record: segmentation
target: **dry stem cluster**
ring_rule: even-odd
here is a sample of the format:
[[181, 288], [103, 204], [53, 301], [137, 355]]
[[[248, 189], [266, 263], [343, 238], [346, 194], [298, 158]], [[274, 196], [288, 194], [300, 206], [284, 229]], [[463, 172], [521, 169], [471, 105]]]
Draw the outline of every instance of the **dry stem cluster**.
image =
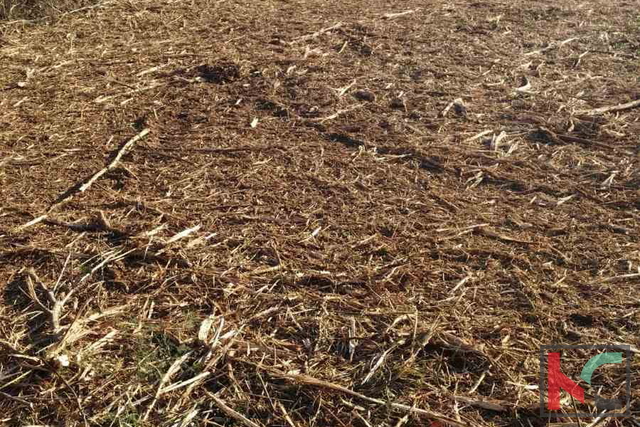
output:
[[[293, 426], [544, 426], [538, 407], [538, 346], [551, 343], [638, 343], [640, 306], [635, 289], [640, 278], [638, 165], [640, 42], [635, 2], [412, 1], [398, 2], [352, 0], [336, 2], [117, 0], [80, 5], [31, 22], [10, 17], [0, 24], [0, 423], [15, 425], [185, 426], [196, 425]], [[613, 369], [597, 377], [604, 386], [620, 385], [620, 372]], [[638, 376], [632, 378], [632, 410], [639, 411]], [[565, 367], [580, 364], [578, 354]]]

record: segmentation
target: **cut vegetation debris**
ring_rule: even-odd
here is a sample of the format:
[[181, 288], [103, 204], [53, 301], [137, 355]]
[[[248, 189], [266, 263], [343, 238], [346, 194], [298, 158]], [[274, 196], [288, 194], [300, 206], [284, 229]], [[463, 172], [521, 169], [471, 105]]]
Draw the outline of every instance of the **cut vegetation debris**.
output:
[[[640, 277], [640, 173], [638, 169], [640, 110], [637, 3], [596, 0], [559, 2], [489, 1], [327, 1], [283, 2], [247, 0], [31, 1], [0, 1], [0, 141], [0, 424], [118, 426], [547, 426], [539, 414], [539, 345], [544, 344], [629, 344], [639, 349], [640, 303], [636, 296]], [[640, 412], [640, 377], [634, 375], [631, 386], [632, 411]], [[597, 381], [605, 388], [623, 384], [613, 371], [602, 371]], [[576, 423], [576, 419], [558, 417], [557, 424]]]

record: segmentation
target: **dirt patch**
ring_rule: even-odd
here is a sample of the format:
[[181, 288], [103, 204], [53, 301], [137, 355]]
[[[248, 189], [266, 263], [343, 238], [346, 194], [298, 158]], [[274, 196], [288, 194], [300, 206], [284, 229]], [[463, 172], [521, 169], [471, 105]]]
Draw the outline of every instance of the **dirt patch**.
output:
[[99, 2], [96, 0], [57, 0], [53, 1], [41, 0], [0, 0], [0, 25], [2, 21], [25, 20], [41, 20], [47, 18], [53, 18], [79, 9], [97, 5]]

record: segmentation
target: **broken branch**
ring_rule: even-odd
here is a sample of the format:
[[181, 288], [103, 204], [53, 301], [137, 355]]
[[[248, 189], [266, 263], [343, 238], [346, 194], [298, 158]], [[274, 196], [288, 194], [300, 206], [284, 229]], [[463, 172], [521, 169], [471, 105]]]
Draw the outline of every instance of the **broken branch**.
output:
[[210, 392], [206, 391], [206, 393], [212, 400], [215, 405], [226, 415], [238, 421], [244, 425], [248, 427], [261, 427], [260, 425], [250, 420], [243, 415], [233, 409], [225, 404], [225, 402], [220, 399]]
[[418, 9], [413, 9], [415, 10], [409, 10], [401, 12], [395, 13], [390, 13], [384, 14], [382, 18], [388, 20], [407, 15], [415, 13]]
[[287, 374], [274, 369], [268, 369], [269, 372], [276, 376], [292, 381], [303, 384], [332, 390], [344, 393], [372, 403], [388, 406], [398, 410], [404, 411], [428, 417], [432, 419], [460, 427], [467, 426], [468, 424], [453, 419], [431, 411], [393, 402], [387, 402], [383, 400], [370, 397], [362, 394], [343, 386], [318, 379], [306, 375], [298, 374]]
[[70, 200], [75, 194], [84, 192], [90, 188], [102, 175], [114, 169], [129, 149], [138, 141], [147, 135], [151, 131], [147, 128], [142, 131], [122, 145], [113, 159], [107, 166], [94, 174], [82, 184], [74, 186], [61, 195], [49, 208], [46, 212], [50, 212], [58, 206], [66, 201]]
[[311, 34], [306, 35], [298, 38], [291, 42], [291, 44], [293, 44], [312, 39], [316, 38], [321, 35], [341, 27], [343, 25], [342, 22], [338, 22], [332, 26], [321, 29]]
[[590, 110], [583, 110], [579, 112], [583, 114], [593, 115], [604, 114], [609, 112], [613, 112], [626, 110], [635, 108], [640, 106], [640, 99], [626, 103], [620, 104], [612, 106], [607, 106], [594, 109]]
[[[62, 329], [60, 322], [61, 313], [64, 306], [73, 293], [73, 290], [68, 293], [62, 300], [58, 300], [54, 295], [53, 291], [49, 290], [39, 278], [34, 270], [31, 268], [27, 270], [27, 283], [29, 295], [32, 299], [49, 318], [53, 334], [58, 335]], [[35, 290], [34, 282], [37, 283], [45, 295], [51, 308], [47, 307], [38, 297]]]

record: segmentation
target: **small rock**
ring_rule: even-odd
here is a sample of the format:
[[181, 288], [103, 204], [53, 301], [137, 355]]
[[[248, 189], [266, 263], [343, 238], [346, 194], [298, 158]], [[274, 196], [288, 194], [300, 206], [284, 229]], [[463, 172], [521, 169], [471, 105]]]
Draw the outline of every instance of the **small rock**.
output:
[[422, 116], [419, 111], [414, 110], [409, 114], [409, 118], [412, 120], [418, 120], [422, 119]]
[[467, 114], [467, 109], [462, 99], [460, 98], [459, 98], [455, 100], [453, 105], [455, 113], [459, 116], [466, 116]]
[[383, 129], [387, 130], [388, 131], [393, 131], [394, 129], [394, 125], [391, 123], [385, 120], [384, 120], [380, 122], [379, 121], [379, 126]]
[[405, 109], [406, 111], [406, 105], [403, 99], [398, 97], [397, 98], [393, 98], [390, 103], [390, 107], [396, 109]]
[[363, 101], [372, 102], [376, 100], [376, 97], [374, 93], [366, 90], [358, 90], [353, 93], [353, 96], [357, 99], [361, 101]]

